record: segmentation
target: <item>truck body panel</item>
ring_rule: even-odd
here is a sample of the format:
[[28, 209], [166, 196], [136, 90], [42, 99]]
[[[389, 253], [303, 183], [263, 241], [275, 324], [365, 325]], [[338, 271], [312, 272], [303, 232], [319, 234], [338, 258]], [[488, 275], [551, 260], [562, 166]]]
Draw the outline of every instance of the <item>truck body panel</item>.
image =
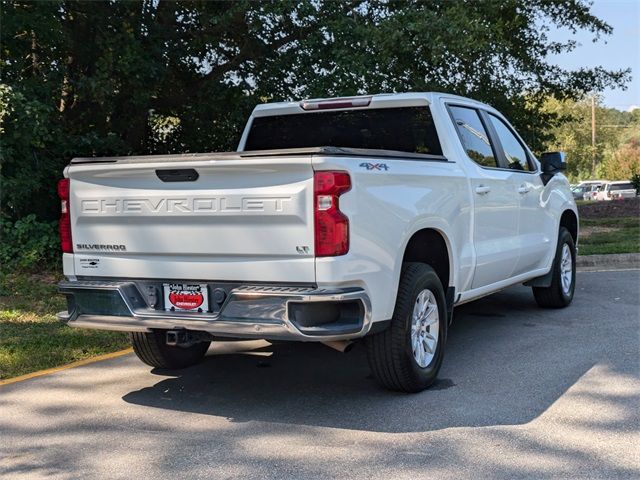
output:
[[[315, 279], [313, 249], [313, 176], [310, 155], [262, 159], [248, 158], [239, 160], [165, 157], [160, 161], [145, 163], [116, 163], [74, 164], [67, 170], [72, 185], [70, 203], [74, 248], [75, 274], [110, 277], [216, 279], [272, 282], [313, 283]], [[179, 182], [163, 182], [156, 173], [180, 170], [193, 169], [199, 174], [197, 181]]]
[[397, 289], [403, 257], [407, 244], [415, 233], [425, 228], [439, 231], [449, 244], [451, 271], [456, 273], [445, 287], [461, 285], [469, 281], [473, 264], [471, 238], [464, 234], [471, 225], [471, 200], [467, 194], [467, 180], [458, 163], [444, 160], [423, 160], [375, 159], [377, 163], [384, 163], [389, 170], [368, 169], [359, 165], [363, 159], [345, 157], [313, 156], [313, 167], [318, 170], [347, 170], [352, 177], [353, 189], [341, 197], [341, 209], [350, 219], [350, 252], [345, 256], [316, 259], [316, 280], [318, 285], [349, 284], [362, 284], [370, 294], [374, 321], [391, 319], [396, 297], [387, 293]]

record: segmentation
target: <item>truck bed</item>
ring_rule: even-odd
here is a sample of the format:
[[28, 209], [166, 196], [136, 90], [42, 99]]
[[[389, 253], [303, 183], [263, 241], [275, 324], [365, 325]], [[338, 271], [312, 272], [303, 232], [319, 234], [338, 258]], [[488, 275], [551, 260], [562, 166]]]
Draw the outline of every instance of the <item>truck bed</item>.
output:
[[447, 161], [446, 157], [439, 155], [413, 153], [389, 150], [350, 148], [323, 146], [317, 147], [265, 150], [240, 152], [236, 151], [230, 152], [199, 153], [191, 154], [176, 154], [110, 157], [79, 157], [72, 159], [71, 164], [115, 163], [119, 164], [140, 163], [186, 162], [195, 161], [239, 160], [258, 157], [281, 157], [307, 155], [322, 155], [377, 158], [390, 158], [441, 161]]

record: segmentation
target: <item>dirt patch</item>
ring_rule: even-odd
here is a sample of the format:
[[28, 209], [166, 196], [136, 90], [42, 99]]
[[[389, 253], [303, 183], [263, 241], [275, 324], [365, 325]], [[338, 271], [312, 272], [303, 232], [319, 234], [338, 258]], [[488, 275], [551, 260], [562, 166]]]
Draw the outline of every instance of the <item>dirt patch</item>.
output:
[[591, 235], [603, 233], [608, 233], [616, 231], [621, 230], [620, 228], [603, 226], [583, 226], [580, 230], [580, 234], [581, 238], [587, 238], [591, 236]]
[[584, 204], [578, 205], [579, 214], [581, 218], [589, 219], [610, 218], [633, 217], [640, 217], [640, 197], [630, 199], [606, 201], [594, 201]]

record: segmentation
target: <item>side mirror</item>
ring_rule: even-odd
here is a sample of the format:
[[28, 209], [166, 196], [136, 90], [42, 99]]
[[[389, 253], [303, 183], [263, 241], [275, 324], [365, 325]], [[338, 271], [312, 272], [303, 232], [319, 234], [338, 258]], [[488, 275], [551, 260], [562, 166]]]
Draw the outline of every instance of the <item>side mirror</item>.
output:
[[546, 152], [541, 155], [540, 163], [541, 161], [542, 171], [544, 173], [553, 175], [559, 171], [566, 170], [565, 152]]

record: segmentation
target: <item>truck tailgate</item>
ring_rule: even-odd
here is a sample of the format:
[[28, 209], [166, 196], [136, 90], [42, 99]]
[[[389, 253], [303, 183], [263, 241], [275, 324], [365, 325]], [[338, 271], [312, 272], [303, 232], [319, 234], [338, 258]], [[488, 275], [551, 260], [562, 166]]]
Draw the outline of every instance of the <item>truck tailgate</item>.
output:
[[[74, 251], [73, 264], [77, 276], [214, 280], [301, 283], [314, 283], [313, 178], [310, 156], [230, 158], [203, 155], [186, 160], [182, 157], [150, 157], [100, 163], [71, 163], [66, 174], [71, 179], [70, 204]], [[197, 179], [191, 180], [179, 176], [192, 171], [197, 172]]]

